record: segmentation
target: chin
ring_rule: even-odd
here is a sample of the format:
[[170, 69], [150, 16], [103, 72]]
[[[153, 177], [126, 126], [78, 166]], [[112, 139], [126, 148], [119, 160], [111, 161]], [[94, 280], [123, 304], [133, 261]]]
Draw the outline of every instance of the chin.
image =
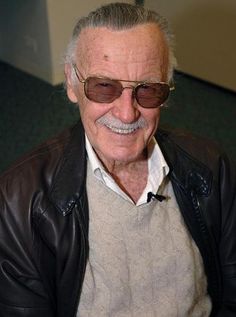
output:
[[121, 146], [121, 144], [115, 145], [115, 142], [110, 141], [108, 147], [107, 142], [103, 143], [100, 143], [98, 147], [94, 147], [96, 152], [100, 159], [104, 164], [109, 162], [111, 163], [115, 161], [123, 163], [127, 163], [134, 162], [143, 156], [143, 147], [140, 146], [136, 144], [129, 144], [125, 146], [123, 141]]
[[128, 163], [136, 161], [141, 155], [140, 153], [135, 153], [132, 151], [126, 151], [121, 153], [120, 151], [114, 151], [111, 156], [111, 160], [117, 161], [123, 163]]

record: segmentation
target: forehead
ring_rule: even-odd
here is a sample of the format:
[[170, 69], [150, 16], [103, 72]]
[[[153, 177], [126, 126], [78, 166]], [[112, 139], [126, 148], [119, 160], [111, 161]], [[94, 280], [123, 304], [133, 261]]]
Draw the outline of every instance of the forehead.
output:
[[155, 60], [159, 59], [161, 61], [166, 58], [168, 49], [164, 35], [162, 33], [156, 24], [144, 24], [125, 30], [118, 31], [102, 27], [84, 29], [80, 34], [76, 52], [79, 62], [89, 64], [102, 62], [133, 63], [146, 62], [149, 60]]

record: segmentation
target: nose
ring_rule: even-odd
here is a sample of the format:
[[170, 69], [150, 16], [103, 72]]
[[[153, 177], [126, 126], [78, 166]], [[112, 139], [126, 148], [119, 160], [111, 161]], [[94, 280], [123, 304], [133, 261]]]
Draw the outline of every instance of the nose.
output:
[[113, 102], [114, 104], [112, 111], [113, 116], [114, 116], [119, 119], [123, 122], [126, 123], [130, 123], [134, 122], [139, 118], [140, 114], [137, 102], [133, 94], [133, 88], [131, 87], [125, 87], [122, 92], [121, 96]]

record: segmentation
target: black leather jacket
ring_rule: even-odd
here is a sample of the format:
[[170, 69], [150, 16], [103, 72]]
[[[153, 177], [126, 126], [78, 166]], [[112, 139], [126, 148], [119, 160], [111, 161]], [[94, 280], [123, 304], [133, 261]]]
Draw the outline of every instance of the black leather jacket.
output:
[[[88, 254], [88, 208], [85, 182], [86, 174], [86, 156], [83, 126], [79, 123], [74, 128], [47, 142], [28, 155], [1, 176], [0, 181], [0, 317], [75, 317], [77, 310]], [[215, 148], [204, 141], [182, 133], [174, 133], [158, 131], [156, 137], [170, 168], [170, 177], [182, 214], [190, 232], [198, 246], [203, 258], [208, 281], [208, 290], [213, 302], [212, 316], [225, 317], [236, 316], [236, 173], [234, 165]]]

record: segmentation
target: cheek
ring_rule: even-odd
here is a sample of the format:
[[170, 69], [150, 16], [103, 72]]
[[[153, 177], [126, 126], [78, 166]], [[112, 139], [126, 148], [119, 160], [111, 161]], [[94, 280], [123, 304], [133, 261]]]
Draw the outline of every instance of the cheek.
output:
[[160, 117], [160, 110], [159, 108], [157, 109], [144, 109], [144, 112], [142, 114], [143, 116], [146, 120], [148, 124], [148, 129], [150, 132], [150, 130], [155, 132], [156, 129], [158, 125]]
[[81, 119], [84, 125], [85, 130], [87, 129], [94, 130], [98, 128], [96, 122], [96, 121], [110, 110], [110, 106], [106, 106], [105, 104], [100, 104], [94, 103], [90, 101], [85, 97], [80, 101], [79, 107]]

